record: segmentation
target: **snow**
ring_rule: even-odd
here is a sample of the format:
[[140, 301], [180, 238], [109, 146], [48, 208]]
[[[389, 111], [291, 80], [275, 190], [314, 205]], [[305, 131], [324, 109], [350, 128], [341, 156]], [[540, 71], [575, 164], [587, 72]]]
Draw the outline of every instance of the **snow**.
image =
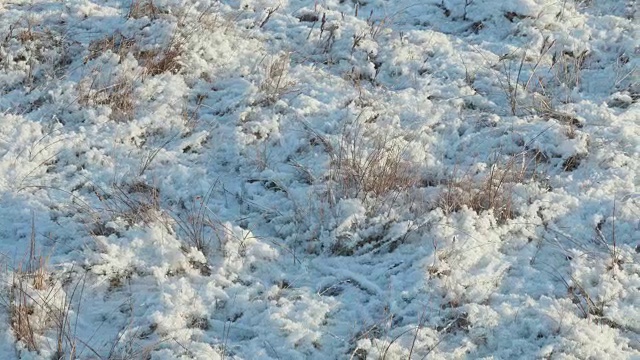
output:
[[[71, 0], [62, 2], [13, 0], [0, 3], [0, 342], [1, 359], [478, 359], [640, 359], [640, 28], [638, 3], [630, 0], [478, 0], [372, 1], [252, 0]], [[19, 330], [18, 310], [28, 313], [29, 331]]]

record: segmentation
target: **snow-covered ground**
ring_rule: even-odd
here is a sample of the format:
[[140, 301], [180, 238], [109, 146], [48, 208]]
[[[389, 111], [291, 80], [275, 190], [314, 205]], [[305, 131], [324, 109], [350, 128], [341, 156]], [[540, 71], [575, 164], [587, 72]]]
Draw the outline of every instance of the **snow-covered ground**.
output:
[[640, 4], [632, 0], [112, 0], [6, 0], [0, 3], [0, 344], [0, 359], [640, 359]]

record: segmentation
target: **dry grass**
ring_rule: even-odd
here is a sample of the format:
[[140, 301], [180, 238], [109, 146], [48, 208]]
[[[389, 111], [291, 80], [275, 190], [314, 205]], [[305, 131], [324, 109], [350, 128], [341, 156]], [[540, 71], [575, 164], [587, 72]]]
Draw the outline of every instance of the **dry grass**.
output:
[[556, 50], [556, 41], [545, 38], [540, 49], [536, 52], [520, 49], [514, 52], [500, 57], [497, 67], [501, 69], [501, 73], [498, 79], [507, 99], [511, 114], [516, 115], [521, 111], [541, 115], [545, 117], [553, 117], [557, 112], [554, 108], [553, 99], [559, 98], [562, 93], [568, 94], [573, 89], [580, 86], [582, 71], [585, 67], [590, 53], [586, 50], [578, 52]]
[[581, 78], [581, 73], [589, 54], [588, 50], [584, 50], [583, 52], [576, 53], [569, 51], [563, 51], [553, 55], [551, 70], [552, 68], [557, 86], [565, 86], [570, 89], [580, 86]]
[[[108, 106], [111, 110], [111, 119], [118, 121], [132, 120], [135, 114], [136, 105], [134, 92], [137, 80], [140, 77], [133, 74], [111, 74], [108, 79], [100, 79], [104, 70], [100, 68], [94, 70], [78, 83], [78, 101], [80, 105], [88, 107], [101, 106], [101, 105]], [[110, 52], [117, 55], [121, 59], [125, 58], [135, 47], [135, 41], [125, 37], [118, 32], [110, 36], [96, 40], [90, 43], [87, 49], [88, 55], [84, 60], [85, 64], [89, 61], [94, 60], [103, 54]]]
[[273, 104], [284, 95], [292, 91], [291, 87], [294, 85], [294, 82], [288, 79], [288, 72], [290, 64], [290, 58], [289, 54], [282, 54], [266, 62], [263, 66], [264, 78], [260, 86], [260, 90], [264, 93], [265, 97], [263, 101], [267, 104]]
[[38, 353], [45, 346], [52, 347], [52, 343], [40, 341], [41, 337], [52, 331], [56, 334], [54, 358], [59, 359], [65, 358], [74, 359], [76, 352], [76, 337], [71, 325], [70, 317], [73, 298], [81, 299], [82, 293], [80, 286], [80, 282], [76, 283], [69, 295], [59, 286], [49, 279], [49, 274], [46, 269], [47, 260], [37, 252], [35, 241], [35, 219], [32, 217], [32, 233], [28, 260], [14, 271], [7, 303], [10, 315], [10, 324], [17, 341], [22, 342], [28, 350]]
[[[183, 250], [188, 253], [193, 246], [207, 256], [216, 248], [214, 243], [217, 239], [218, 249], [222, 249], [226, 240], [233, 232], [217, 219], [213, 211], [208, 207], [214, 188], [218, 184], [214, 184], [205, 195], [197, 197], [191, 203], [179, 202], [180, 210], [176, 212], [162, 207], [160, 199], [160, 189], [141, 181], [114, 183], [109, 189], [97, 187], [94, 191], [100, 202], [101, 206], [89, 210], [92, 215], [92, 226], [89, 230], [93, 236], [108, 236], [117, 231], [107, 226], [109, 222], [117, 219], [122, 220], [129, 226], [149, 226], [154, 224], [162, 226], [171, 234], [177, 235], [184, 243]], [[209, 271], [207, 264], [192, 264], [204, 273]], [[114, 280], [117, 284], [120, 280]]]
[[[95, 236], [108, 236], [118, 231], [108, 226], [109, 222], [116, 220], [124, 221], [127, 227], [142, 227], [158, 225], [163, 226], [169, 234], [177, 236], [183, 242], [182, 249], [185, 253], [191, 252], [191, 248], [195, 248], [207, 257], [217, 248], [223, 255], [224, 245], [229, 238], [234, 236], [232, 230], [216, 217], [214, 212], [208, 207], [216, 182], [205, 195], [194, 198], [192, 202], [180, 201], [178, 205], [179, 210], [175, 211], [162, 207], [159, 189], [142, 181], [114, 183], [109, 189], [96, 187], [94, 191], [100, 202], [100, 206], [83, 210], [91, 214], [89, 233]], [[210, 268], [207, 263], [191, 262], [193, 268], [198, 269], [204, 275], [210, 274]], [[128, 275], [124, 274], [112, 279], [112, 287], [119, 287], [122, 283], [122, 278]]]
[[135, 91], [140, 82], [144, 82], [148, 76], [155, 76], [165, 73], [177, 74], [182, 68], [181, 57], [184, 52], [184, 42], [178, 35], [174, 35], [167, 43], [152, 49], [144, 49], [132, 38], [128, 38], [117, 32], [112, 35], [92, 41], [88, 46], [87, 50], [88, 54], [84, 60], [85, 64], [96, 59], [103, 54], [111, 53], [117, 55], [121, 61], [128, 56], [135, 58], [141, 69], [134, 72], [126, 71], [120, 72], [112, 71], [110, 78], [99, 80], [105, 70], [101, 68], [93, 69], [78, 85], [78, 101], [81, 105], [90, 107], [104, 105], [111, 109], [111, 118], [116, 121], [129, 121], [134, 118], [137, 104]]
[[[129, 226], [138, 225], [145, 225], [159, 220], [161, 211], [160, 206], [160, 191], [155, 187], [140, 181], [128, 183], [114, 183], [109, 190], [98, 188], [94, 191], [103, 207], [94, 212], [97, 216], [94, 229], [91, 231], [95, 235], [108, 235], [109, 231], [106, 229], [104, 224], [110, 220], [118, 218], [124, 220]], [[106, 219], [101, 216], [106, 214]]]
[[112, 35], [92, 41], [89, 45], [87, 51], [88, 49], [89, 55], [84, 61], [93, 60], [100, 56], [100, 55], [109, 51], [119, 55], [122, 57], [129, 53], [135, 45], [135, 40], [124, 37], [121, 33], [117, 32]]
[[145, 67], [145, 75], [155, 76], [164, 73], [169, 73], [176, 74], [181, 70], [182, 66], [180, 59], [183, 52], [183, 46], [180, 42], [172, 41], [168, 46], [157, 49], [138, 52], [134, 55], [142, 66]]
[[148, 17], [151, 19], [156, 19], [160, 12], [158, 8], [154, 3], [153, 0], [132, 0], [126, 17], [128, 18], [139, 19], [144, 17]]
[[103, 105], [108, 106], [111, 110], [110, 118], [115, 121], [125, 121], [132, 120], [135, 115], [136, 104], [134, 92], [135, 88], [135, 78], [128, 76], [116, 76], [105, 86], [99, 86], [95, 76], [88, 76], [78, 84], [78, 90], [79, 94], [78, 101], [80, 105], [90, 107]]
[[11, 290], [9, 303], [11, 324], [12, 329], [17, 341], [22, 341], [29, 351], [38, 351], [39, 347], [36, 341], [37, 330], [31, 319], [34, 313], [33, 307], [28, 296], [28, 290], [29, 284], [25, 282], [23, 276], [30, 276], [28, 274], [19, 269], [13, 280]]
[[84, 282], [75, 284], [70, 295], [66, 294], [62, 287], [43, 282], [39, 285], [37, 279], [45, 274], [44, 261], [35, 274], [18, 269], [14, 275], [10, 296], [10, 304], [11, 326], [17, 341], [22, 341], [30, 351], [39, 352], [42, 346], [51, 346], [49, 342], [43, 343], [37, 339], [53, 330], [56, 335], [54, 359], [70, 358], [75, 358], [77, 347], [77, 341], [75, 330], [72, 325], [71, 312], [74, 298], [81, 299]]
[[167, 72], [175, 74], [182, 68], [180, 58], [184, 52], [184, 41], [176, 34], [165, 44], [150, 50], [141, 48], [133, 38], [127, 38], [118, 32], [114, 34], [91, 42], [88, 47], [89, 56], [84, 61], [92, 60], [109, 51], [120, 56], [121, 59], [131, 53], [141, 66], [145, 68], [145, 75], [155, 76]]
[[411, 170], [410, 164], [403, 159], [404, 147], [389, 136], [368, 128], [370, 123], [376, 122], [379, 114], [373, 114], [364, 119], [362, 112], [353, 124], [345, 125], [338, 148], [330, 147], [331, 160], [330, 169], [330, 178], [335, 187], [337, 193], [333, 194], [339, 198], [361, 198], [365, 203], [370, 196], [379, 197], [392, 192], [399, 192], [414, 186], [417, 182], [417, 177]]
[[[54, 26], [45, 26], [29, 16], [26, 16], [11, 24], [7, 34], [3, 34], [0, 38], [0, 61], [0, 70], [9, 72], [24, 68], [25, 64], [28, 65], [25, 75], [21, 80], [21, 85], [25, 87], [28, 92], [45, 84], [51, 79], [61, 76], [72, 61], [72, 57], [69, 52], [70, 44], [66, 34], [61, 29]], [[16, 86], [13, 79], [4, 80], [3, 88], [11, 89], [12, 86]], [[14, 56], [3, 56], [8, 54], [14, 54]]]
[[174, 219], [179, 228], [186, 236], [188, 246], [192, 246], [196, 248], [206, 255], [210, 254], [211, 246], [212, 234], [216, 232], [217, 222], [211, 216], [208, 206], [208, 202], [212, 194], [213, 186], [205, 195], [195, 198], [191, 204], [185, 204], [183, 214], [174, 216]]
[[[175, 34], [168, 43], [155, 49], [141, 49], [135, 46], [131, 48], [133, 55], [142, 67], [146, 67], [145, 75], [155, 76], [167, 72], [175, 74], [182, 68], [180, 58], [184, 51], [184, 42]], [[153, 0], [132, 0], [127, 17], [137, 19], [145, 17], [152, 19], [156, 19], [163, 11], [156, 6]]]
[[514, 186], [538, 179], [540, 175], [538, 169], [539, 163], [544, 161], [543, 155], [536, 153], [525, 152], [509, 157], [505, 160], [499, 160], [494, 162], [485, 173], [479, 176], [472, 176], [467, 173], [460, 176], [455, 172], [445, 182], [445, 186], [439, 200], [439, 206], [447, 213], [457, 212], [464, 207], [470, 208], [479, 213], [486, 211], [492, 211], [495, 217], [501, 221], [514, 218], [517, 214], [514, 208]]
[[22, 341], [30, 351], [38, 351], [38, 345], [36, 341], [36, 337], [40, 330], [37, 322], [32, 318], [35, 312], [31, 294], [33, 290], [38, 291], [44, 291], [47, 285], [47, 274], [45, 268], [46, 260], [40, 255], [36, 255], [35, 234], [35, 218], [32, 214], [31, 235], [29, 257], [24, 268], [20, 264], [13, 275], [9, 303], [11, 326], [15, 336], [18, 341]]
[[205, 195], [196, 197], [190, 204], [183, 204], [181, 213], [172, 216], [175, 223], [186, 239], [185, 248], [194, 247], [208, 257], [214, 248], [213, 241], [217, 240], [219, 252], [223, 252], [224, 244], [227, 239], [232, 233], [215, 215], [209, 206], [209, 202], [218, 183], [216, 181], [209, 189]]

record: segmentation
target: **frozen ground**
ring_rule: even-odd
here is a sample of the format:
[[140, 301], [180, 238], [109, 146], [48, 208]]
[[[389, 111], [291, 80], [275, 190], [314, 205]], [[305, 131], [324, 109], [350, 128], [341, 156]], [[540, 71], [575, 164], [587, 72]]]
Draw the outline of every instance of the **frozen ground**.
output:
[[634, 0], [225, 0], [126, 0], [10, 0], [0, 2], [0, 257], [2, 286], [0, 300], [0, 358], [8, 359], [639, 359], [640, 351], [640, 8]]

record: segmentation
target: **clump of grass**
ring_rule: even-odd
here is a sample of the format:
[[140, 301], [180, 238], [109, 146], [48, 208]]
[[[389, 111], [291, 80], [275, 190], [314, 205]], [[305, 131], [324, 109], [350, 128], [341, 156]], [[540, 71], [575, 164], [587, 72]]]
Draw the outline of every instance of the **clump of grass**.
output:
[[[180, 200], [178, 211], [172, 211], [162, 207], [160, 199], [160, 190], [154, 186], [150, 185], [142, 180], [115, 183], [108, 189], [96, 187], [94, 191], [100, 202], [101, 206], [91, 209], [93, 226], [89, 231], [95, 236], [109, 236], [117, 231], [109, 227], [108, 222], [115, 220], [123, 220], [127, 226], [148, 226], [154, 224], [164, 226], [169, 233], [177, 235], [183, 242], [182, 250], [186, 253], [190, 253], [192, 248], [196, 248], [207, 258], [215, 248], [214, 243], [217, 239], [221, 252], [228, 238], [234, 233], [219, 220], [208, 206], [216, 184], [204, 195], [196, 197], [190, 204]], [[192, 262], [192, 266], [205, 274], [210, 274], [210, 269], [207, 263], [200, 263]], [[113, 288], [118, 287], [121, 282], [121, 276], [113, 279]]]
[[51, 346], [51, 343], [40, 341], [41, 337], [53, 331], [56, 336], [54, 358], [75, 358], [76, 350], [76, 340], [75, 331], [71, 325], [72, 302], [74, 298], [82, 299], [80, 282], [76, 283], [72, 290], [71, 295], [67, 295], [61, 286], [56, 286], [54, 282], [49, 280], [49, 274], [46, 269], [47, 259], [37, 252], [35, 240], [35, 217], [32, 217], [32, 228], [29, 257], [25, 264], [21, 264], [13, 273], [7, 306], [10, 314], [10, 326], [18, 342], [22, 342], [28, 350], [38, 353], [46, 346]]
[[536, 153], [523, 152], [509, 157], [505, 160], [499, 160], [494, 162], [485, 173], [478, 176], [472, 176], [468, 173], [458, 177], [455, 173], [445, 181], [444, 188], [439, 199], [439, 206], [447, 213], [457, 212], [464, 207], [470, 208], [479, 213], [490, 210], [498, 220], [503, 221], [514, 218], [517, 214], [514, 205], [514, 186], [525, 183], [531, 180], [535, 180], [539, 175], [537, 168], [538, 163], [545, 160]]
[[154, 3], [153, 0], [132, 0], [127, 15], [127, 19], [133, 18], [134, 19], [139, 19], [144, 17], [148, 17], [151, 19], [155, 19], [160, 12], [158, 8]]
[[171, 40], [166, 43], [151, 49], [142, 49], [140, 45], [134, 39], [123, 36], [120, 32], [93, 41], [89, 44], [88, 49], [89, 54], [85, 61], [96, 59], [100, 55], [109, 51], [123, 58], [130, 54], [137, 60], [140, 65], [145, 68], [145, 75], [155, 76], [167, 72], [176, 74], [182, 68], [181, 57], [184, 52], [184, 41], [177, 35], [172, 36]]
[[378, 197], [394, 192], [400, 192], [414, 186], [417, 182], [417, 178], [411, 170], [410, 164], [404, 160], [404, 146], [393, 138], [371, 129], [369, 125], [376, 121], [379, 115], [374, 113], [367, 116], [361, 113], [353, 124], [345, 124], [340, 141], [337, 147], [331, 147], [329, 152], [331, 157], [330, 168], [330, 179], [336, 190], [334, 196], [341, 198], [358, 198], [366, 202], [371, 196]]
[[38, 351], [39, 347], [36, 338], [41, 331], [39, 323], [33, 318], [35, 312], [33, 299], [31, 294], [35, 291], [42, 291], [46, 289], [47, 283], [47, 273], [45, 267], [46, 260], [41, 255], [37, 255], [35, 240], [35, 218], [32, 214], [31, 232], [29, 256], [25, 266], [19, 265], [13, 274], [10, 294], [9, 299], [9, 305], [11, 324], [12, 329], [17, 340], [23, 342], [29, 351]]
[[[32, 274], [19, 268], [14, 275], [10, 296], [10, 304], [11, 326], [16, 339], [24, 344], [29, 351], [40, 352], [43, 346], [52, 346], [48, 343], [43, 343], [37, 339], [53, 329], [56, 337], [54, 359], [75, 358], [77, 340], [71, 317], [73, 299], [78, 295], [81, 299], [81, 294], [77, 294], [80, 283], [76, 284], [71, 295], [67, 297], [62, 288], [47, 284], [41, 289], [35, 280], [40, 276], [38, 273]], [[44, 263], [38, 270], [44, 275]]]
[[0, 59], [0, 69], [7, 71], [15, 70], [23, 72], [23, 76], [13, 78], [5, 81], [3, 85], [3, 90], [10, 90], [19, 85], [24, 86], [28, 92], [42, 85], [51, 79], [60, 76], [71, 62], [72, 58], [69, 53], [70, 44], [65, 34], [59, 29], [53, 26], [45, 26], [30, 17], [24, 17], [10, 25], [8, 33], [0, 37]]
[[108, 51], [119, 55], [122, 57], [129, 53], [135, 45], [135, 41], [122, 35], [119, 31], [111, 35], [92, 41], [87, 48], [89, 54], [85, 60], [85, 62], [89, 60], [94, 60], [102, 54]]
[[182, 67], [180, 60], [183, 51], [183, 47], [181, 43], [173, 40], [168, 46], [152, 50], [140, 51], [134, 55], [141, 65], [145, 67], [145, 75], [155, 76], [164, 73], [170, 73], [174, 74], [179, 72]]
[[[137, 180], [112, 182], [109, 186], [103, 187], [96, 184], [86, 183], [81, 184], [77, 189], [84, 188], [95, 195], [99, 203], [93, 203], [65, 190], [53, 187], [46, 188], [63, 192], [69, 195], [73, 199], [71, 204], [73, 211], [83, 215], [83, 221], [87, 227], [87, 232], [94, 236], [108, 236], [118, 233], [116, 229], [108, 224], [113, 221], [124, 223], [125, 227], [144, 226], [154, 223], [158, 223], [166, 227], [170, 227], [164, 212], [160, 205], [160, 189], [141, 180]], [[43, 188], [38, 185], [34, 188]]]
[[91, 76], [87, 77], [78, 84], [78, 93], [79, 91], [78, 101], [80, 105], [90, 107], [103, 105], [108, 106], [111, 110], [110, 118], [116, 121], [123, 121], [132, 120], [135, 114], [136, 104], [134, 91], [135, 89], [135, 81], [134, 76], [124, 75], [114, 75], [107, 85], [101, 86], [96, 77]]
[[118, 219], [124, 220], [128, 226], [143, 226], [163, 219], [160, 204], [160, 189], [140, 181], [135, 181], [130, 183], [113, 183], [109, 189], [97, 187], [94, 192], [100, 202], [101, 206], [91, 210], [93, 217], [93, 228], [89, 231], [94, 235], [108, 236], [114, 231], [107, 227], [106, 223], [113, 220]]
[[284, 95], [292, 91], [291, 88], [295, 83], [288, 78], [288, 72], [290, 64], [290, 55], [285, 53], [266, 62], [263, 69], [264, 73], [264, 78], [259, 87], [264, 94], [264, 102], [267, 104], [273, 104]]
[[[85, 64], [96, 59], [104, 54], [116, 55], [120, 63], [112, 70], [106, 70], [102, 68], [93, 69], [78, 85], [78, 102], [83, 106], [108, 106], [111, 110], [111, 119], [118, 121], [129, 121], [134, 118], [137, 104], [135, 90], [149, 76], [155, 76], [165, 73], [177, 74], [182, 68], [181, 58], [185, 47], [184, 40], [176, 34], [165, 44], [149, 49], [144, 48], [133, 38], [127, 38], [117, 31], [116, 33], [93, 41], [87, 47], [88, 54], [85, 59]], [[128, 56], [136, 60], [139, 69], [131, 71], [120, 65]]]
[[[547, 118], [559, 116], [564, 117], [569, 115], [560, 112], [555, 109], [554, 100], [564, 93], [567, 98], [572, 89], [580, 86], [582, 70], [586, 67], [590, 54], [588, 50], [579, 51], [572, 51], [557, 49], [556, 41], [545, 37], [539, 50], [535, 52], [524, 49], [519, 49], [511, 53], [501, 56], [496, 66], [502, 70], [498, 79], [500, 86], [504, 92], [512, 115], [516, 115], [522, 112], [537, 114]], [[563, 101], [569, 102], [568, 98]]]
[[[190, 253], [194, 247], [204, 255], [204, 261], [192, 259], [190, 263], [193, 268], [199, 270], [202, 275], [207, 276], [211, 275], [211, 268], [208, 262], [210, 257], [214, 255], [224, 258], [236, 255], [242, 257], [246, 255], [246, 244], [251, 235], [249, 231], [240, 234], [219, 218], [214, 210], [210, 208], [210, 203], [219, 182], [215, 182], [204, 195], [195, 197], [189, 204], [180, 200], [180, 209], [171, 213], [173, 223], [176, 227], [176, 233], [183, 242], [182, 249], [184, 253]], [[237, 252], [230, 253], [227, 245], [233, 243], [237, 244]]]
[[112, 112], [112, 118], [119, 120], [132, 120], [135, 114], [135, 107], [136, 105], [134, 91], [134, 81], [131, 77], [123, 76], [116, 81], [110, 89], [102, 89], [98, 94], [99, 98], [106, 104], [110, 105]]
[[552, 64], [552, 68], [554, 71], [554, 78], [558, 86], [562, 85], [570, 89], [580, 86], [582, 69], [584, 69], [586, 61], [589, 55], [589, 50], [584, 50], [580, 52], [562, 51], [553, 55]]
[[24, 280], [31, 275], [19, 268], [13, 278], [9, 303], [11, 327], [15, 336], [17, 341], [23, 342], [29, 351], [38, 351], [39, 347], [36, 340], [39, 330], [33, 322], [34, 307], [28, 295], [28, 288], [31, 286]]
[[213, 194], [213, 192], [217, 184], [214, 184], [203, 196], [199, 196], [193, 199], [192, 203], [184, 205], [181, 213], [172, 216], [179, 229], [185, 237], [187, 242], [185, 247], [194, 247], [200, 251], [206, 256], [210, 255], [212, 248], [212, 241], [215, 239], [219, 240], [221, 249], [223, 240], [220, 236], [221, 232], [225, 232], [226, 228], [214, 215], [209, 206], [209, 202]]

